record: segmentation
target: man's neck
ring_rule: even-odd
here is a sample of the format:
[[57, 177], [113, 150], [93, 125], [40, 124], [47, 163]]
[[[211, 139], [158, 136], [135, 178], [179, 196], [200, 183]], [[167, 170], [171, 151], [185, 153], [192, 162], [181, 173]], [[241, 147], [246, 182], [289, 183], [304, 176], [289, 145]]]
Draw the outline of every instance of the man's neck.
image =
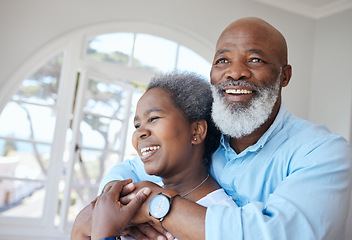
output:
[[242, 137], [240, 138], [231, 138], [230, 141], [230, 145], [233, 150], [238, 154], [240, 153], [250, 146], [251, 146], [258, 142], [258, 141], [270, 127], [273, 123], [279, 111], [281, 101], [279, 101], [279, 104], [275, 105], [272, 113], [266, 122], [257, 129], [250, 134]]
[[230, 141], [230, 145], [233, 150], [238, 154], [240, 153], [250, 146], [255, 144], [260, 138], [264, 133], [262, 134], [258, 134], [252, 135], [252, 134], [245, 136], [241, 138], [231, 138]]

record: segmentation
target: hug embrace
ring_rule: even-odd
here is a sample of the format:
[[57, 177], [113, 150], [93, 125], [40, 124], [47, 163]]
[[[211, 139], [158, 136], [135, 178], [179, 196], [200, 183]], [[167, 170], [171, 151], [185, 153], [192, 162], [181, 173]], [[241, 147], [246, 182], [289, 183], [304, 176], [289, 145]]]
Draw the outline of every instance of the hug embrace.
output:
[[151, 81], [147, 90], [138, 103], [134, 120], [133, 144], [140, 156], [114, 166], [100, 184], [101, 195], [78, 214], [72, 232], [71, 239], [96, 239], [121, 237], [139, 239], [219, 239], [344, 239], [351, 186], [351, 166], [352, 152], [351, 147], [345, 139], [331, 133], [325, 128], [294, 116], [283, 104], [281, 90], [289, 84], [293, 67], [288, 63], [286, 42], [284, 36], [270, 24], [260, 19], [251, 17], [240, 19], [230, 24], [221, 34], [217, 43], [210, 75], [211, 85], [193, 73], [173, 73], [157, 75]]

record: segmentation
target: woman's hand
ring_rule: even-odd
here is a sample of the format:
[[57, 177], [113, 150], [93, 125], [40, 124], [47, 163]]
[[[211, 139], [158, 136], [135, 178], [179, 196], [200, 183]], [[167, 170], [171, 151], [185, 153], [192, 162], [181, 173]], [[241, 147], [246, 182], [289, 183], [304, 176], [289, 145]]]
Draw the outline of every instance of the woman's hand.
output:
[[[125, 230], [125, 234], [133, 237], [137, 240], [152, 239], [152, 240], [157, 239], [172, 240], [175, 238], [171, 234], [164, 229], [161, 225], [157, 225], [150, 219], [152, 218], [149, 214], [149, 202], [152, 197], [165, 190], [156, 184], [148, 181], [143, 181], [141, 182], [137, 182], [133, 183], [135, 188], [133, 192], [121, 198], [120, 201], [124, 204], [128, 204], [135, 195], [139, 190], [146, 187], [152, 190], [152, 192], [146, 201], [142, 205], [137, 213], [136, 213], [131, 221], [132, 226]], [[132, 189], [133, 187], [129, 188]]]
[[121, 203], [126, 204], [127, 204], [137, 195], [135, 194], [141, 190], [141, 189], [146, 187], [151, 190], [151, 193], [149, 198], [144, 202], [140, 208], [140, 210], [136, 213], [131, 221], [132, 224], [138, 224], [150, 222], [152, 219], [150, 215], [149, 214], [149, 202], [152, 197], [161, 192], [165, 189], [162, 188], [157, 184], [147, 181], [142, 181], [140, 182], [135, 182], [133, 183], [135, 188], [135, 190], [120, 199]]
[[114, 237], [120, 236], [124, 229], [126, 229], [132, 219], [145, 200], [146, 200], [151, 192], [152, 191], [148, 188], [143, 187], [135, 190], [133, 195], [130, 196], [127, 204], [125, 205], [120, 202], [120, 196], [122, 192], [127, 193], [130, 191], [127, 189], [133, 189], [133, 187], [124, 187], [131, 182], [130, 178], [129, 180], [117, 181], [112, 184], [104, 189], [104, 191], [98, 198], [95, 203], [92, 214], [92, 233], [91, 235], [93, 240], [108, 237]]

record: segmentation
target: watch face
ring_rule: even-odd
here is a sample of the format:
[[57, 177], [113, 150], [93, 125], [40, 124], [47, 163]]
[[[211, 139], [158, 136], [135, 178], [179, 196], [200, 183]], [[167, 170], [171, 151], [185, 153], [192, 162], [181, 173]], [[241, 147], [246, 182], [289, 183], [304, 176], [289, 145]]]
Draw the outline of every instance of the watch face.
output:
[[170, 208], [170, 204], [169, 199], [165, 196], [161, 194], [158, 194], [151, 199], [149, 205], [149, 211], [151, 215], [152, 216], [158, 219], [162, 218], [166, 216]]

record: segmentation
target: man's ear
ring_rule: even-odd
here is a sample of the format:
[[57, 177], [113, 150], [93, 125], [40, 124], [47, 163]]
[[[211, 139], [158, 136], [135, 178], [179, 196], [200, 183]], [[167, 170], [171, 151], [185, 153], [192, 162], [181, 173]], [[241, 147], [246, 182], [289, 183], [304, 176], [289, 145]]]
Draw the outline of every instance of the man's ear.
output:
[[203, 142], [206, 136], [207, 132], [207, 124], [206, 120], [200, 120], [198, 121], [197, 121], [192, 124], [193, 130], [193, 136], [191, 142], [194, 144], [199, 144]]
[[288, 85], [292, 75], [292, 69], [291, 65], [287, 65], [282, 68], [281, 79], [280, 83], [281, 87], [286, 87]]

